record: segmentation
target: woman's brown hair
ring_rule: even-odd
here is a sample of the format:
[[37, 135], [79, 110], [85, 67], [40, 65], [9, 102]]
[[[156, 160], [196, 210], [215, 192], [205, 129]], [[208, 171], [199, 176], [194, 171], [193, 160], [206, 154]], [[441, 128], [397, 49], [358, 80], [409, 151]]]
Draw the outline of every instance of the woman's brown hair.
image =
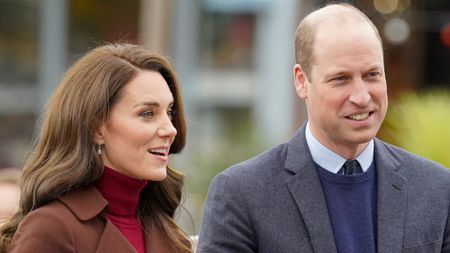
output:
[[[170, 63], [165, 57], [150, 52], [141, 46], [122, 43], [104, 45], [93, 49], [75, 63], [66, 73], [50, 99], [42, 119], [41, 127], [34, 146], [25, 164], [21, 181], [21, 194], [19, 211], [0, 229], [0, 252], [6, 251], [20, 223], [28, 213], [68, 192], [89, 186], [100, 177], [103, 171], [102, 161], [96, 153], [93, 132], [100, 124], [108, 119], [111, 109], [118, 100], [124, 87], [128, 83], [142, 70], [159, 72], [168, 84], [174, 99], [173, 108], [176, 112], [172, 122], [178, 133], [170, 149], [171, 154], [180, 152], [184, 148], [186, 139], [186, 128], [178, 80]], [[176, 252], [192, 252], [190, 239], [175, 223], [173, 216], [181, 200], [184, 175], [168, 167], [166, 179], [159, 182], [149, 182], [141, 193], [138, 208], [138, 213], [146, 232], [154, 231]]]

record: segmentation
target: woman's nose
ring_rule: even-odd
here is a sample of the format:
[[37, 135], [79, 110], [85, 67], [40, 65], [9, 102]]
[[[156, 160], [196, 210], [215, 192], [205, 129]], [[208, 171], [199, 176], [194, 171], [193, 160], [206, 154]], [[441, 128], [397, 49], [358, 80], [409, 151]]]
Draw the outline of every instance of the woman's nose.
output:
[[177, 133], [177, 131], [173, 124], [173, 123], [171, 119], [169, 116], [165, 116], [161, 121], [161, 124], [158, 130], [158, 134], [162, 137], [175, 137]]

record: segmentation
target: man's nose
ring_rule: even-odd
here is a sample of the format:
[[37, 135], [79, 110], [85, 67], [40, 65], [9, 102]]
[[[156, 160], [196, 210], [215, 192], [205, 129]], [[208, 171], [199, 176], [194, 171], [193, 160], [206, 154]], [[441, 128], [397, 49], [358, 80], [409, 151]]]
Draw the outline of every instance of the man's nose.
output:
[[362, 79], [355, 81], [351, 88], [351, 93], [349, 97], [350, 102], [351, 102], [361, 107], [367, 106], [371, 99], [371, 96], [368, 89], [367, 85]]

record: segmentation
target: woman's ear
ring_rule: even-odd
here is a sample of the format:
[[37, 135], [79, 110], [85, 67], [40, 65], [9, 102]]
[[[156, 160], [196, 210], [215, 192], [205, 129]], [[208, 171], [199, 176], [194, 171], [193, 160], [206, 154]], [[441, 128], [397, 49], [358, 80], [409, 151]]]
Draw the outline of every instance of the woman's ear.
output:
[[301, 64], [295, 64], [293, 69], [294, 77], [295, 88], [297, 93], [300, 98], [304, 100], [307, 99], [307, 88], [308, 78], [306, 74], [300, 65]]
[[93, 135], [93, 139], [95, 143], [102, 145], [104, 144], [104, 137], [103, 132], [104, 124], [103, 122], [100, 122], [96, 123], [94, 128]]

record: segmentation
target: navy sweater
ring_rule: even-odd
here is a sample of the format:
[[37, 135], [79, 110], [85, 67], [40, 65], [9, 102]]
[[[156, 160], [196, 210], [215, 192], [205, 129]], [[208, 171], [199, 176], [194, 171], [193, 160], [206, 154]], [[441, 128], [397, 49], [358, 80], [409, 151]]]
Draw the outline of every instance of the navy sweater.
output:
[[375, 164], [373, 163], [366, 172], [350, 176], [332, 173], [321, 167], [316, 164], [318, 173], [319, 174], [327, 205], [336, 244], [338, 253], [375, 253], [377, 238], [376, 233], [377, 229], [376, 224], [377, 217], [376, 194], [376, 181]]

